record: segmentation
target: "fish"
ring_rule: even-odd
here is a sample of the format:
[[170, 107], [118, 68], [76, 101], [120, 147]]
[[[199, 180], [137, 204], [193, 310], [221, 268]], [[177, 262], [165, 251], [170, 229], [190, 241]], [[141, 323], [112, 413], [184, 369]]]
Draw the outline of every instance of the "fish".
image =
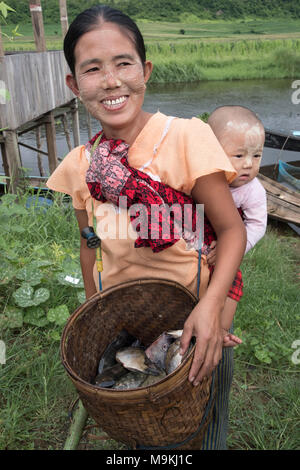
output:
[[121, 364], [117, 363], [112, 366], [106, 369], [100, 374], [99, 374], [95, 377], [94, 384], [97, 386], [105, 388], [111, 388], [116, 382], [119, 379], [128, 372]]
[[131, 335], [124, 329], [123, 329], [117, 337], [108, 345], [100, 359], [98, 367], [98, 374], [101, 374], [105, 370], [111, 367], [116, 364], [115, 356], [117, 351], [121, 348], [131, 345], [137, 339]]
[[191, 342], [187, 350], [183, 356], [180, 353], [180, 337], [178, 337], [171, 345], [168, 350], [167, 352], [166, 359], [166, 364], [165, 368], [167, 375], [171, 374], [182, 362], [187, 356], [190, 352], [193, 346], [193, 342]]
[[148, 375], [144, 380], [140, 386], [140, 387], [144, 387], [152, 385], [155, 383], [156, 383], [166, 377], [166, 375], [167, 375], [165, 371], [161, 371], [159, 375], [158, 376]]
[[156, 365], [149, 360], [145, 353], [145, 350], [141, 348], [130, 347], [126, 348], [123, 348], [116, 352], [116, 359], [122, 366], [131, 371], [141, 372], [145, 374], [159, 375], [160, 371], [156, 366]]
[[172, 336], [173, 338], [177, 338], [176, 339], [181, 337], [183, 332], [183, 330], [171, 330], [173, 331], [168, 331], [167, 334]]
[[172, 342], [174, 340], [172, 336], [165, 332], [163, 332], [145, 351], [146, 356], [157, 366], [162, 370], [166, 369], [165, 368], [165, 361], [168, 349]]
[[152, 377], [154, 376], [145, 376], [145, 374], [141, 372], [129, 372], [127, 371], [126, 375], [125, 375], [115, 382], [115, 383], [112, 388], [115, 389], [119, 390], [123, 390], [135, 388], [139, 388], [145, 379], [145, 378]]

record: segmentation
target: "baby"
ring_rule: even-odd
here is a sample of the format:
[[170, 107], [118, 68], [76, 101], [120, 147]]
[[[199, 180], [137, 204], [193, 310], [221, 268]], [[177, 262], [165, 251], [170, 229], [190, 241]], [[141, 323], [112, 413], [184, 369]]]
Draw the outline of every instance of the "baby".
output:
[[[267, 224], [267, 206], [266, 191], [256, 177], [259, 171], [265, 138], [264, 126], [257, 116], [250, 109], [240, 106], [222, 106], [213, 111], [209, 117], [208, 122], [237, 172], [237, 176], [231, 184], [230, 188], [236, 208], [241, 209], [243, 213], [243, 220], [246, 228], [247, 238], [246, 253], [264, 236]], [[222, 328], [228, 330], [232, 323], [238, 303], [227, 296], [222, 316]], [[210, 247], [211, 251], [207, 256], [207, 261], [211, 266], [216, 261], [217, 242], [213, 241]], [[234, 346], [241, 343], [240, 339], [233, 335], [229, 334], [225, 336], [223, 346]]]

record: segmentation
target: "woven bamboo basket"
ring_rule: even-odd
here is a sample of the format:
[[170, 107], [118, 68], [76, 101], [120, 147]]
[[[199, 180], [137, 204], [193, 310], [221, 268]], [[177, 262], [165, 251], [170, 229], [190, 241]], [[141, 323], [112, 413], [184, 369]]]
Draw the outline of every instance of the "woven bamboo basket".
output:
[[79, 395], [88, 413], [111, 438], [126, 445], [132, 449], [199, 449], [204, 433], [211, 418], [215, 393], [214, 375], [204, 379], [196, 388], [187, 379], [193, 357], [195, 346], [180, 366], [172, 373], [159, 382], [147, 387], [125, 390], [119, 390], [100, 388], [91, 384], [97, 372], [99, 360], [109, 343], [124, 329], [147, 345], [154, 341], [163, 331], [182, 329], [185, 320], [198, 301], [186, 288], [172, 281], [153, 279], [146, 279], [123, 283], [94, 295], [78, 308], [70, 317], [64, 329], [61, 341], [61, 355], [63, 364]]

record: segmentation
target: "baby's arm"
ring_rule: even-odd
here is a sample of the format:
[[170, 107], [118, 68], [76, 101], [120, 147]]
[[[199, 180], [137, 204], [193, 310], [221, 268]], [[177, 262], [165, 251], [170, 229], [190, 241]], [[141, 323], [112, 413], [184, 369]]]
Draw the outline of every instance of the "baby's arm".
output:
[[263, 237], [266, 231], [267, 223], [267, 199], [265, 190], [259, 181], [255, 178], [251, 183], [251, 186], [247, 195], [248, 196], [241, 208], [243, 211], [244, 219], [244, 223], [246, 228], [247, 236], [247, 243], [245, 253], [247, 253], [250, 249], [254, 247], [257, 242]]

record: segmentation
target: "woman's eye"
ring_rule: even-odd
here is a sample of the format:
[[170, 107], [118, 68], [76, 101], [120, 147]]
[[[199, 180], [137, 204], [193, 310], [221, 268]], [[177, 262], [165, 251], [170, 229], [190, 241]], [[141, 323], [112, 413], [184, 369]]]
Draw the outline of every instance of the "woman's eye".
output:
[[258, 154], [254, 155], [254, 158], [261, 158], [262, 155], [261, 154]]
[[118, 64], [119, 68], [121, 65], [121, 67], [126, 66], [128, 66], [132, 64], [128, 62], [122, 62]]
[[94, 72], [99, 70], [98, 67], [94, 67], [92, 68], [87, 70], [85, 73]]
[[244, 156], [240, 154], [237, 155], [234, 155], [235, 158], [241, 158]]

